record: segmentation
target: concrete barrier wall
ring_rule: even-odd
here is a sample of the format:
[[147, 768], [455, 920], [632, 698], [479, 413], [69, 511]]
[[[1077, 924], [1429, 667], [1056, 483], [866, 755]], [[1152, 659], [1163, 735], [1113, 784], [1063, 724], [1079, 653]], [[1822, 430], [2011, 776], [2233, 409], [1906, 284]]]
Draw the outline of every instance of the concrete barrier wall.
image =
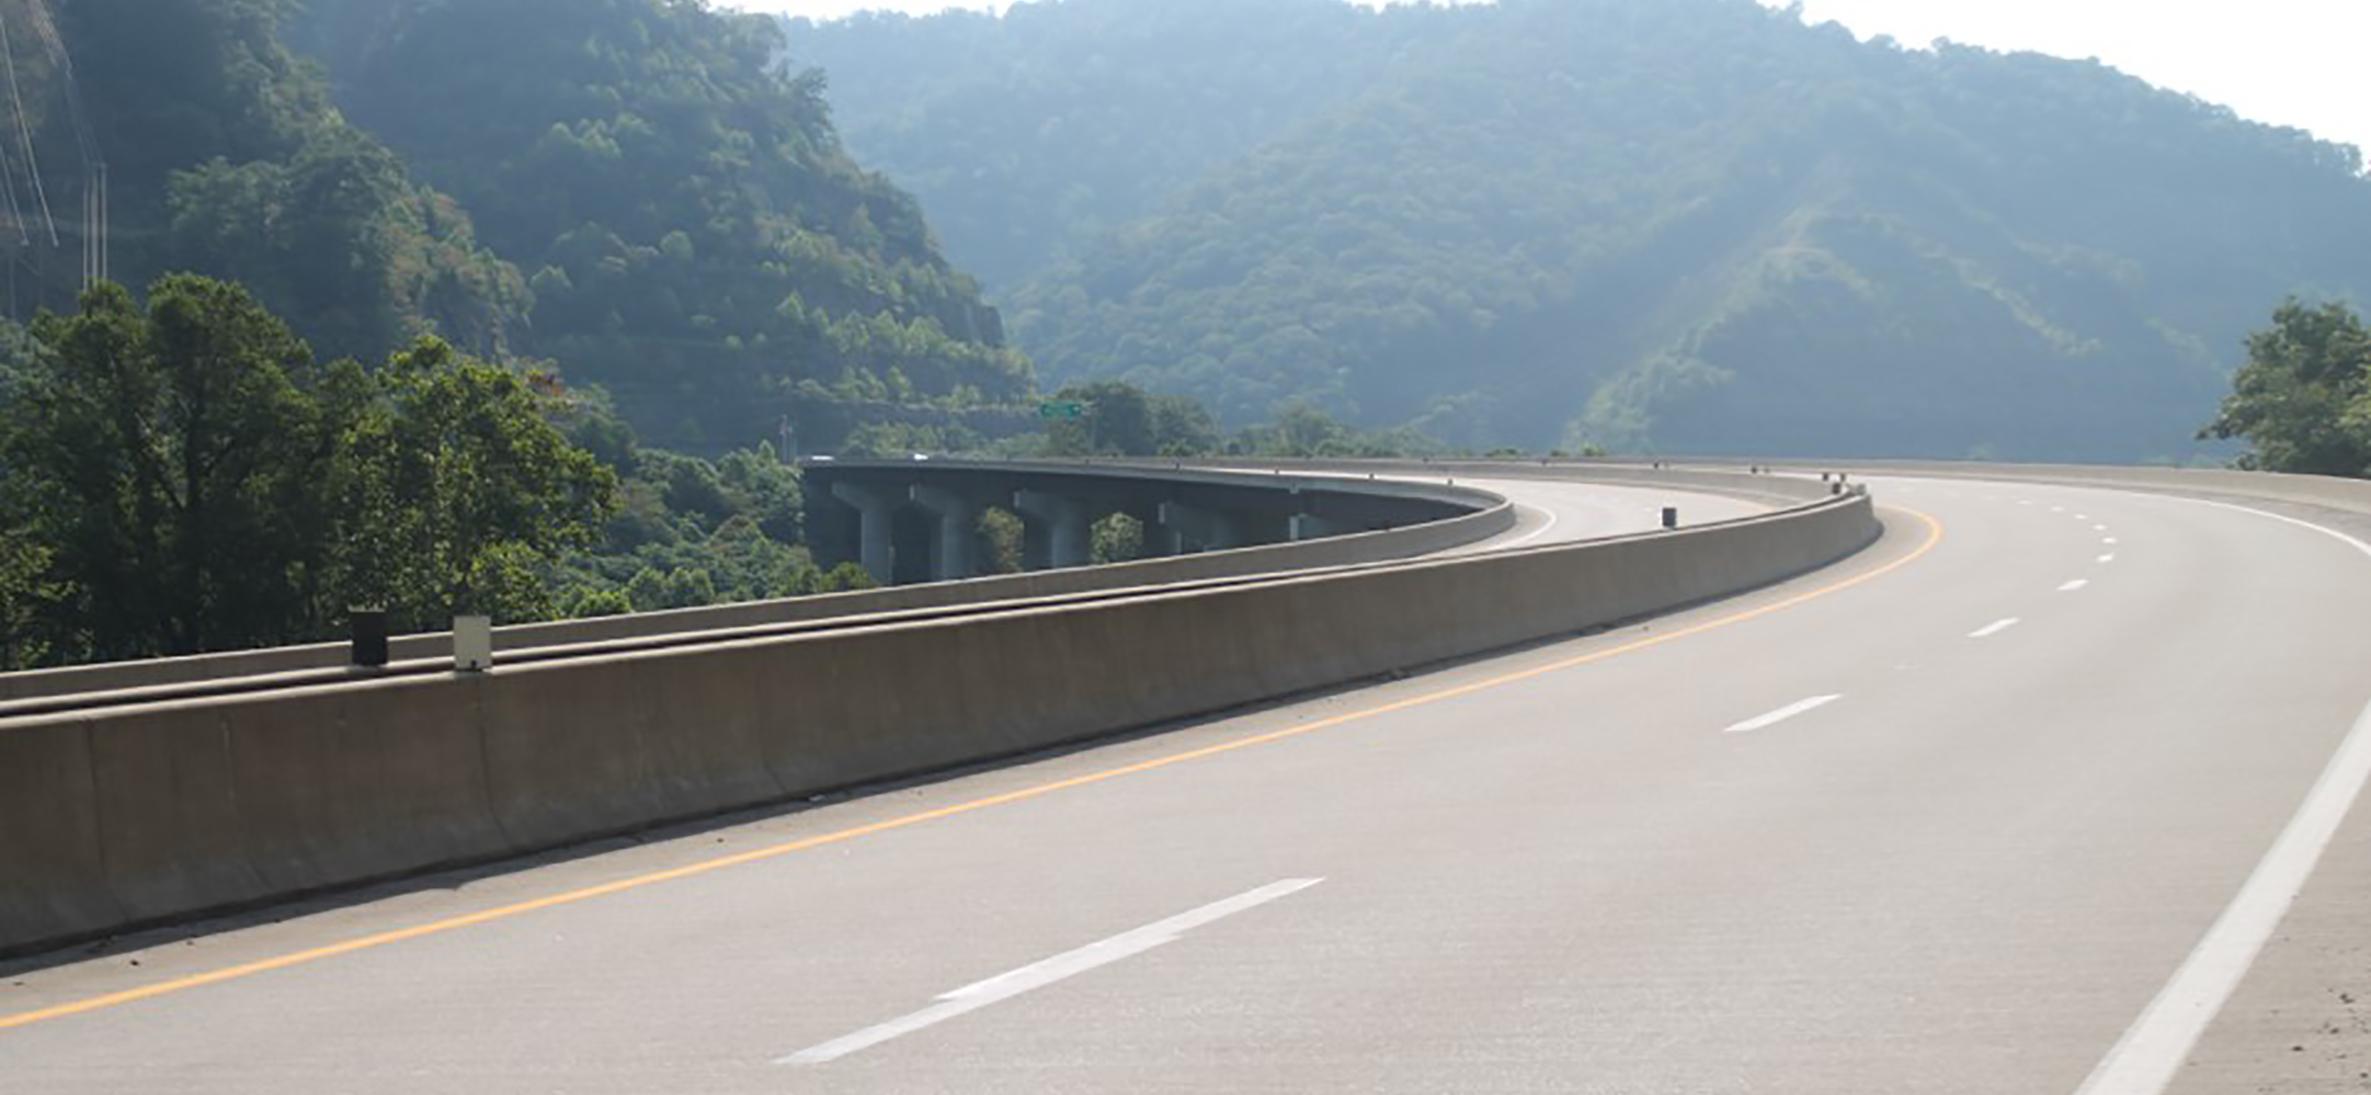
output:
[[1792, 511], [1676, 532], [970, 616], [501, 667], [488, 674], [410, 678], [0, 721], [0, 951], [22, 950], [357, 882], [512, 854], [1051, 746], [1161, 721], [1203, 714], [1675, 608], [1797, 575], [1857, 551], [1878, 534], [1868, 498], [1844, 496]]
[[[1389, 530], [1112, 565], [1043, 571], [971, 580], [497, 628], [498, 653], [694, 632], [1073, 594], [1412, 558], [1478, 542], [1513, 528], [1519, 518], [1505, 500], [1485, 491], [1428, 485], [1343, 481], [1330, 487], [1409, 503], [1413, 524]], [[345, 665], [350, 651], [344, 643], [316, 644], [0, 674], [0, 702], [333, 668]], [[1178, 470], [1165, 465], [1128, 470], [1129, 477], [1168, 478], [1204, 486], [1216, 484], [1285, 492], [1295, 484], [1272, 476]], [[921, 466], [916, 474], [1006, 469], [1029, 475], [1073, 474], [1113, 477], [1118, 471], [1032, 464], [944, 464]], [[449, 632], [395, 637], [389, 655], [397, 661], [449, 655]], [[1450, 506], [1467, 511], [1445, 519], [1431, 519]]]

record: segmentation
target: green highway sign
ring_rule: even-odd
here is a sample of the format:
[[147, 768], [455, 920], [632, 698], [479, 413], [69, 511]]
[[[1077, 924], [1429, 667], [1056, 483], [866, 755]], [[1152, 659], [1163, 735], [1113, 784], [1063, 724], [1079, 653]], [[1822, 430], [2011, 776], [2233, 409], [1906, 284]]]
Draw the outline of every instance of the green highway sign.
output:
[[1066, 418], [1071, 419], [1078, 419], [1084, 416], [1086, 405], [1078, 401], [1049, 401], [1041, 402], [1038, 409], [1040, 417], [1046, 419]]

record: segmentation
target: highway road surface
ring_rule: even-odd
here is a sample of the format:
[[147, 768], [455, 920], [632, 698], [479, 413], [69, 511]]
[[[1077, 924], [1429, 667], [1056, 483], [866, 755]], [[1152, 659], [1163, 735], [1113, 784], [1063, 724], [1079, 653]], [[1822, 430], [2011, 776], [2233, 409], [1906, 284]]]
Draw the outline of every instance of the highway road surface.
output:
[[1634, 626], [1021, 764], [600, 848], [518, 871], [453, 876], [0, 971], [0, 1089], [14, 1093], [1049, 1093], [1179, 1092], [2134, 1093], [2371, 1091], [2371, 812], [2353, 805], [2371, 758], [2371, 521], [2069, 487], [1877, 480], [1889, 536], [1855, 560], [1781, 587]]
[[1772, 506], [1703, 493], [1598, 483], [1560, 482], [1521, 479], [1457, 478], [1456, 483], [1497, 493], [1516, 502], [1519, 523], [1507, 533], [1444, 554], [1454, 555], [1630, 534], [1660, 529], [1663, 507], [1676, 508], [1682, 525], [1691, 526], [1738, 518], [1769, 511]]

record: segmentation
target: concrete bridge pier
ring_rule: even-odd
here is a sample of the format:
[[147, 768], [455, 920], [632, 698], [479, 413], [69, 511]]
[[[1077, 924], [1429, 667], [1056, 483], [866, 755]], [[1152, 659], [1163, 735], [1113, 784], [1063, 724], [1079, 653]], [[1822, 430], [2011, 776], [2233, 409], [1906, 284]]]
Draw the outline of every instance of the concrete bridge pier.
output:
[[980, 507], [966, 494], [941, 488], [917, 485], [910, 489], [910, 498], [917, 505], [937, 518], [938, 526], [934, 544], [932, 578], [937, 581], [961, 580], [977, 574], [974, 558]]
[[1216, 551], [1245, 546], [1236, 522], [1227, 514], [1170, 501], [1159, 505], [1157, 526], [1147, 528], [1148, 537], [1158, 536], [1169, 554], [1184, 554], [1193, 551]]
[[1016, 511], [1029, 521], [1044, 528], [1047, 536], [1047, 565], [1057, 569], [1087, 565], [1091, 558], [1091, 527], [1087, 507], [1074, 498], [1039, 491], [1021, 490], [1014, 493], [1013, 504]]
[[1315, 513], [1299, 513], [1289, 517], [1288, 538], [1293, 542], [1347, 534], [1363, 531], [1361, 527], [1349, 524]]
[[846, 482], [834, 482], [830, 489], [833, 497], [859, 511], [860, 519], [859, 542], [859, 564], [876, 582], [885, 586], [894, 582], [893, 524], [896, 512], [905, 500], [900, 493]]

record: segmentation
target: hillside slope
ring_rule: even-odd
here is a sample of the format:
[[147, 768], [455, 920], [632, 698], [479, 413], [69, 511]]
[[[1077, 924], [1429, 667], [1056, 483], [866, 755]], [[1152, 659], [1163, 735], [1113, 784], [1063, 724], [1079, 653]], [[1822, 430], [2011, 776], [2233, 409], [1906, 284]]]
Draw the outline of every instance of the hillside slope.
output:
[[478, 244], [466, 214], [450, 199], [414, 181], [397, 158], [338, 114], [321, 80], [286, 50], [278, 38], [281, 4], [267, 0], [0, 0], [11, 74], [6, 243], [16, 315], [26, 317], [35, 305], [70, 311], [83, 271], [66, 247], [79, 251], [90, 229], [80, 203], [105, 164], [109, 228], [107, 251], [113, 279], [137, 287], [166, 272], [191, 271], [244, 281], [327, 355], [377, 356], [417, 334], [435, 330], [474, 350], [498, 352], [520, 332], [527, 294], [519, 273]]
[[[1374, 423], [1415, 422], [1465, 444], [1598, 442], [1624, 448], [2127, 459], [2189, 456], [2249, 329], [2285, 293], [2352, 295], [2371, 288], [2371, 193], [2354, 150], [2238, 120], [2226, 110], [2154, 89], [2099, 65], [1959, 48], [1909, 52], [1742, 0], [1504, 0], [1498, 5], [1430, 10], [1424, 33], [1399, 41], [1380, 17], [1345, 18], [1317, 44], [1295, 43], [1314, 68], [1382, 52], [1391, 62], [1323, 97], [1299, 118], [1169, 185], [1150, 215], [1060, 245], [1076, 258], [1040, 267], [1008, 295], [1018, 339], [1049, 377], [1116, 376], [1208, 398], [1237, 423], [1307, 399]], [[967, 128], [929, 96], [842, 80], [853, 144], [953, 142]], [[999, 33], [1063, 19], [1180, 18], [1157, 0], [1073, 0], [1017, 7]], [[965, 188], [923, 194], [950, 223], [1016, 197], [995, 190], [1014, 173], [988, 171]], [[967, 98], [973, 116], [1032, 101], [1044, 80], [1023, 67], [1003, 87], [974, 83]], [[1174, 62], [1137, 69], [1137, 83], [1191, 87], [1194, 38], [1178, 35]], [[909, 21], [915, 35], [999, 26], [977, 15], [960, 22]], [[1149, 152], [1172, 143], [1160, 125], [1125, 126]]]
[[1031, 388], [1028, 361], [1005, 345], [1001, 317], [941, 255], [916, 202], [842, 150], [817, 76], [783, 71], [775, 22], [662, 0], [312, 0], [298, 39], [324, 60], [346, 112], [473, 211], [486, 240], [532, 274], [532, 351], [559, 359], [572, 378], [603, 383], [650, 441], [705, 450], [769, 437], [786, 414], [809, 445], [834, 446], [862, 419], [953, 425], [1001, 416]]

